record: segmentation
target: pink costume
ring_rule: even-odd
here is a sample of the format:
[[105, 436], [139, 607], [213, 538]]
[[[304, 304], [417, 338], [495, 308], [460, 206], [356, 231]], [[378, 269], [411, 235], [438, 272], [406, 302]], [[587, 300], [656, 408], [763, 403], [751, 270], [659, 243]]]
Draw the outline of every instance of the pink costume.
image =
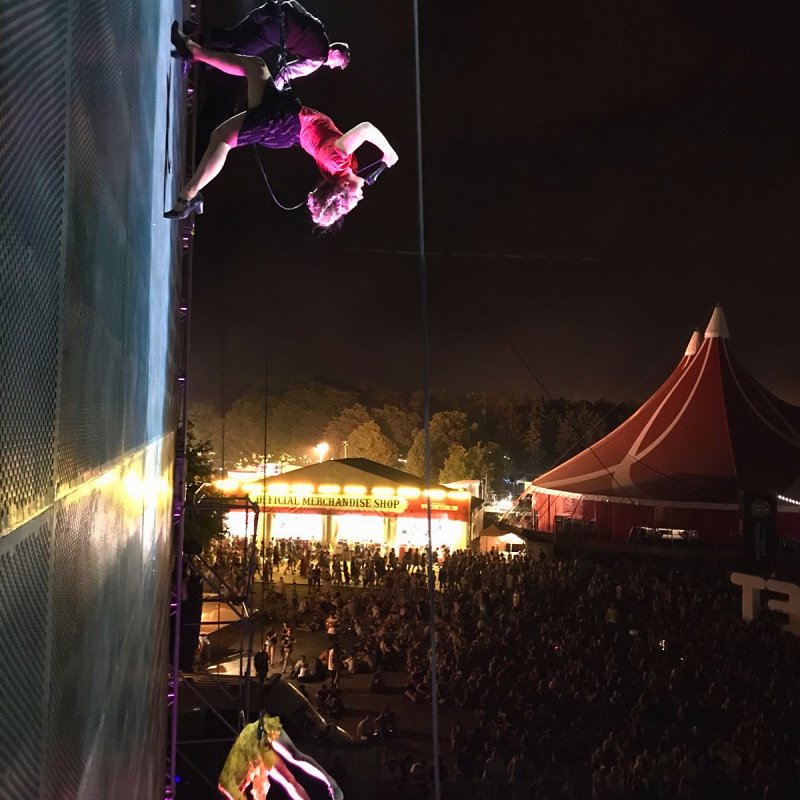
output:
[[300, 146], [313, 157], [319, 170], [325, 179], [351, 172], [355, 173], [357, 169], [357, 162], [354, 154], [346, 154], [336, 146], [336, 142], [343, 134], [327, 115], [305, 106], [299, 112], [300, 126]]

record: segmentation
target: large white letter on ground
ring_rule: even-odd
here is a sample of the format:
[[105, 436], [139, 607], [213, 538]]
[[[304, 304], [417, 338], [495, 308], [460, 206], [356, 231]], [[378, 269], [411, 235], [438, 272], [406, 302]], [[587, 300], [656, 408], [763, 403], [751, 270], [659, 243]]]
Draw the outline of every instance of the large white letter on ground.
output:
[[742, 587], [742, 618], [747, 621], [752, 621], [757, 617], [760, 610], [760, 594], [763, 589], [785, 596], [786, 599], [771, 598], [767, 600], [768, 609], [788, 615], [788, 622], [782, 626], [784, 630], [800, 637], [800, 585], [771, 579], [766, 581], [762, 577], [739, 573], [731, 573], [731, 582]]
[[766, 583], [761, 577], [740, 573], [731, 573], [731, 582], [742, 587], [742, 618], [747, 621], [751, 621], [756, 618], [760, 604], [760, 591], [765, 587]]
[[787, 582], [772, 580], [767, 580], [766, 587], [769, 591], [778, 594], [786, 595], [787, 599], [768, 599], [767, 604], [770, 609], [788, 615], [789, 622], [783, 625], [783, 629], [790, 632], [796, 636], [800, 636], [800, 586]]

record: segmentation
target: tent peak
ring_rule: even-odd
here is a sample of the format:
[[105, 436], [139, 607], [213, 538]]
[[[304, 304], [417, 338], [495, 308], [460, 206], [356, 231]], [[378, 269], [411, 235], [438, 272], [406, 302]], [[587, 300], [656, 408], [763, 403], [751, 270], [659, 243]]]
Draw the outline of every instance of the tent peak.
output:
[[710, 319], [704, 335], [704, 339], [717, 338], [729, 339], [729, 332], [724, 312], [721, 305], [717, 304]]
[[695, 355], [699, 348], [701, 343], [701, 336], [699, 327], [695, 329], [686, 348], [684, 355], [686, 357], [690, 357]]

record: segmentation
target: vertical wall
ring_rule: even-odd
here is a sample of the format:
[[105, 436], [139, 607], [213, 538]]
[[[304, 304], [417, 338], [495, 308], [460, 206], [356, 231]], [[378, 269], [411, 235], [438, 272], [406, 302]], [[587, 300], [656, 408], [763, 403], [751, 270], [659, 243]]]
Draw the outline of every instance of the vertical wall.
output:
[[162, 798], [164, 785], [172, 463], [174, 451], [175, 318], [179, 256], [175, 227], [161, 217], [166, 199], [174, 194], [175, 120], [181, 119], [178, 75], [169, 57], [168, 29], [176, 10], [173, 5], [125, 0], [32, 0], [0, 5], [0, 393], [0, 798]]

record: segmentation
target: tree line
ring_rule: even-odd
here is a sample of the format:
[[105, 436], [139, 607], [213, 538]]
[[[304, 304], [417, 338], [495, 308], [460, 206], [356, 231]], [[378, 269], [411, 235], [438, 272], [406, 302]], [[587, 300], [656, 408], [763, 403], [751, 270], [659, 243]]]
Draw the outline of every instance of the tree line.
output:
[[[273, 395], [253, 394], [240, 397], [223, 414], [210, 402], [192, 403], [189, 413], [197, 439], [210, 442], [211, 456], [216, 469], [259, 464], [265, 460], [301, 465], [315, 461], [314, 447], [322, 441], [328, 444], [327, 458], [362, 457], [421, 476], [424, 472], [423, 396], [419, 393], [378, 392], [365, 389], [345, 389], [318, 382], [307, 382]], [[616, 403], [606, 400], [573, 400], [523, 396], [505, 393], [474, 393], [458, 397], [438, 393], [431, 395], [429, 433], [431, 478], [442, 483], [469, 478], [484, 478], [495, 490], [502, 490], [504, 481], [536, 476], [574, 455], [615, 428], [635, 410], [634, 403]]]

